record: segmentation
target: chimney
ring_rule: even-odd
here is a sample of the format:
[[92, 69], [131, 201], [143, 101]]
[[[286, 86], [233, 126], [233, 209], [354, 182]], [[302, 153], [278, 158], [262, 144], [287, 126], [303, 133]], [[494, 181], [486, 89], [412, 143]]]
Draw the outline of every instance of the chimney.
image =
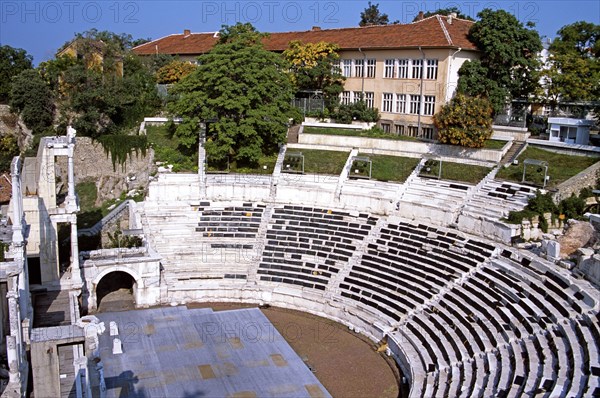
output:
[[457, 18], [457, 14], [455, 13], [450, 13], [447, 17], [447, 23], [450, 25], [452, 25], [453, 19]]
[[184, 32], [184, 37], [186, 37], [190, 35], [191, 33], [189, 29], [185, 29]]
[[320, 31], [321, 29], [321, 27], [319, 26], [312, 26], [311, 31]]
[[424, 19], [424, 13], [423, 11], [419, 11], [419, 13], [417, 17], [417, 21], [420, 21]]

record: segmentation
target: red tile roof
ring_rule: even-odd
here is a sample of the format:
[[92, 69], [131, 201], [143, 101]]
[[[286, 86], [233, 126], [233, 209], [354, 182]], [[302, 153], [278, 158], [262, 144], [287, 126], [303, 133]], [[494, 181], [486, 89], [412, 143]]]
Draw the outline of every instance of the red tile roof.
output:
[[[273, 51], [284, 51], [291, 40], [298, 40], [305, 43], [322, 41], [339, 44], [340, 50], [416, 48], [420, 46], [424, 48], [461, 48], [465, 50], [477, 50], [476, 46], [467, 39], [468, 32], [473, 23], [472, 21], [454, 18], [449, 22], [447, 17], [436, 15], [408, 24], [399, 24], [346, 28], [272, 33], [263, 41], [266, 49]], [[207, 53], [217, 41], [218, 37], [215, 33], [172, 34], [171, 35], [137, 46], [132, 50], [139, 55], [149, 55], [157, 53], [187, 55]]]

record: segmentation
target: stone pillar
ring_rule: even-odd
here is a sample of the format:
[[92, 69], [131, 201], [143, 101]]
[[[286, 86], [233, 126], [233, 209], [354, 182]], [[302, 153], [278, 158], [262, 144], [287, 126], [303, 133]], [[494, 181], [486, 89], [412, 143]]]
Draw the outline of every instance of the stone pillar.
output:
[[13, 213], [13, 240], [13, 244], [18, 243], [23, 244], [24, 240], [22, 232], [23, 208], [21, 186], [20, 169], [21, 163], [19, 157], [15, 157], [11, 163], [11, 168]]
[[73, 284], [79, 286], [82, 284], [81, 273], [79, 263], [78, 238], [76, 215], [73, 215], [71, 222], [71, 276]]
[[198, 171], [200, 186], [200, 194], [203, 199], [206, 194], [206, 172], [205, 168], [206, 162], [206, 152], [204, 146], [206, 140], [207, 128], [206, 123], [200, 123], [199, 144]]
[[19, 359], [17, 347], [17, 342], [15, 336], [9, 335], [6, 337], [7, 349], [7, 359], [9, 367], [9, 382], [14, 385], [20, 385], [19, 363]]
[[73, 161], [75, 142], [76, 130], [69, 126], [67, 129], [68, 153], [68, 191], [66, 199], [66, 205], [67, 211], [72, 212], [72, 213], [78, 211], [75, 192], [74, 167], [74, 159]]
[[23, 359], [21, 349], [22, 345], [21, 328], [20, 316], [18, 299], [18, 295], [9, 284], [10, 291], [7, 295], [8, 300], [9, 314], [10, 334], [7, 338], [7, 356], [9, 368], [9, 374], [10, 382], [20, 386], [20, 371], [21, 363]]

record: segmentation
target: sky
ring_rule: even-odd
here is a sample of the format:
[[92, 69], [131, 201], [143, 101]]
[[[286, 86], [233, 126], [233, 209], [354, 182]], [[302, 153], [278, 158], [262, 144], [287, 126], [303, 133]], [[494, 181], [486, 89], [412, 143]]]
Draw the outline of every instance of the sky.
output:
[[[268, 32], [307, 30], [316, 25], [323, 29], [358, 26], [360, 14], [367, 6], [368, 0], [329, 1], [299, 0], [200, 1], [195, 0], [179, 1], [149, 0], [138, 1], [98, 0], [94, 1], [80, 0], [48, 1], [0, 0], [0, 44], [24, 49], [33, 56], [35, 65], [53, 58], [58, 48], [73, 38], [75, 34], [93, 29], [132, 34], [134, 39], [141, 38], [155, 39], [171, 34], [183, 33], [184, 29], [189, 29], [193, 32], [216, 32], [224, 25], [231, 25], [240, 22], [251, 22], [259, 31]], [[440, 8], [457, 7], [465, 14], [476, 18], [477, 13], [486, 8], [507, 10], [523, 22], [533, 21], [542, 38], [553, 38], [562, 26], [581, 20], [600, 24], [600, 0], [552, 0], [530, 1], [513, 0], [421, 1], [402, 1], [374, 0], [372, 4], [379, 4], [379, 11], [388, 14], [390, 22], [410, 23], [419, 11], [433, 11]]]

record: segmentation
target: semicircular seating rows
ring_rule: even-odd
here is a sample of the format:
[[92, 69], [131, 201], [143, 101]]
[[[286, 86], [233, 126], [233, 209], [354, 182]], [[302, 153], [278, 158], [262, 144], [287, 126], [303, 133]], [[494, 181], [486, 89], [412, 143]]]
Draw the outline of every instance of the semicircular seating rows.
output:
[[[220, 287], [239, 290], [255, 288], [267, 290], [282, 287], [291, 292], [290, 301], [305, 294], [324, 303], [346, 308], [370, 322], [379, 324], [390, 348], [411, 384], [410, 397], [517, 397], [567, 397], [600, 396], [600, 335], [599, 292], [597, 288], [538, 257], [451, 229], [410, 222], [397, 217], [375, 216], [366, 213], [306, 206], [245, 203], [239, 206], [206, 202], [199, 206], [182, 205], [169, 208], [167, 217], [164, 207], [143, 208], [143, 218], [151, 244], [163, 257], [165, 280], [175, 280], [182, 265], [187, 273], [220, 280]], [[242, 265], [224, 260], [218, 265], [202, 263], [192, 249], [212, 244], [230, 247], [252, 246], [256, 253], [255, 260]], [[172, 223], [184, 222], [186, 257], [181, 252], [181, 235], [172, 233], [177, 227]], [[203, 281], [198, 280], [184, 288], [204, 288]], [[168, 288], [177, 291], [178, 284]]]

